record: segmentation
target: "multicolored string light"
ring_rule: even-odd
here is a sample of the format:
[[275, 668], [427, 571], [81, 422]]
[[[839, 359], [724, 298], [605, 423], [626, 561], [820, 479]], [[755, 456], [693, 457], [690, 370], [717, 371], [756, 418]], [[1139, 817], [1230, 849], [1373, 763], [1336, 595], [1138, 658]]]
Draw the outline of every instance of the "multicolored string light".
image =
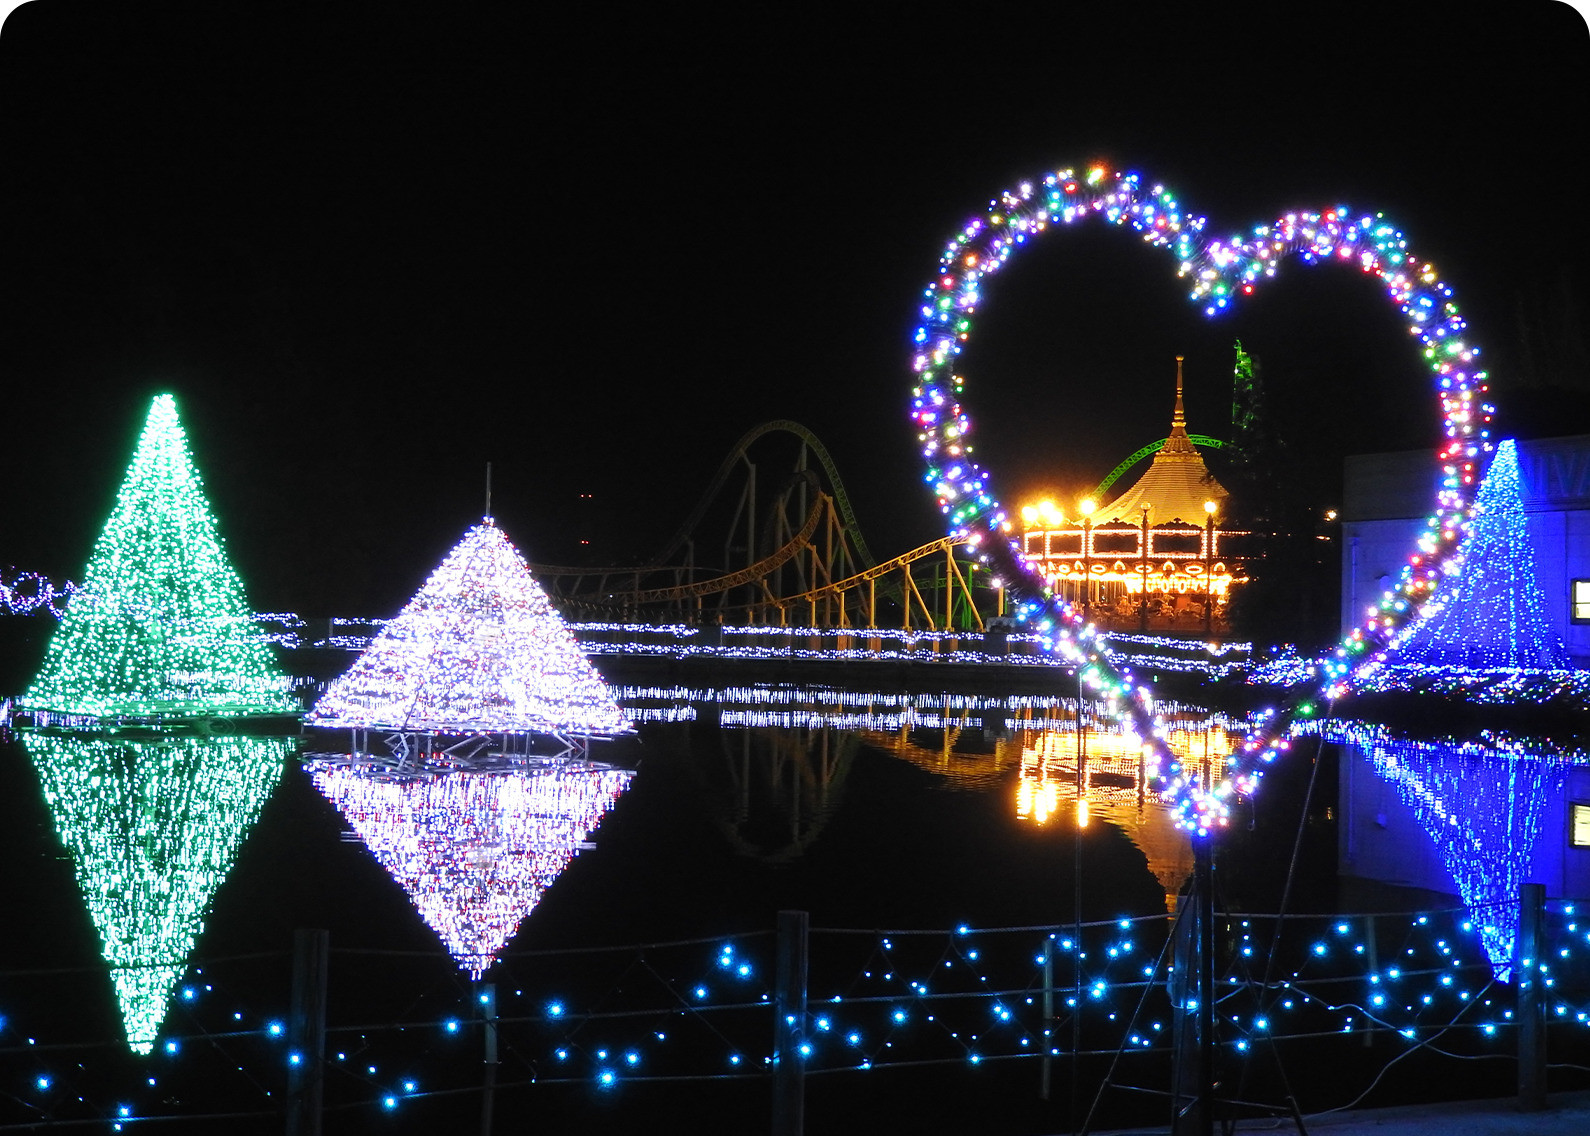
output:
[[150, 1052], [204, 922], [205, 911], [230, 870], [243, 840], [279, 781], [296, 738], [171, 737], [145, 743], [101, 736], [25, 733], [20, 737], [37, 773], [59, 837], [71, 855], [84, 899], [99, 936], [120, 1009], [128, 1045], [140, 1055]]
[[34, 572], [24, 572], [8, 567], [0, 571], [0, 612], [18, 615], [26, 615], [42, 610], [47, 611], [57, 619], [63, 618], [67, 601], [79, 590], [75, 583], [68, 581], [58, 586], [46, 577]]
[[542, 768], [509, 773], [461, 771], [435, 778], [389, 779], [352, 766], [319, 765], [311, 769], [312, 779], [406, 893], [456, 961], [479, 979], [627, 787], [633, 771], [567, 760]]
[[[1160, 790], [1176, 804], [1186, 826], [1202, 836], [1227, 822], [1233, 797], [1253, 793], [1266, 767], [1287, 749], [1291, 723], [1321, 696], [1344, 692], [1357, 670], [1384, 659], [1389, 643], [1445, 576], [1471, 512], [1491, 409], [1484, 401], [1486, 376], [1474, 366], [1479, 350], [1468, 343], [1451, 291], [1430, 266], [1410, 254], [1405, 237], [1380, 214], [1363, 214], [1341, 206], [1319, 212], [1292, 212], [1244, 237], [1211, 238], [1205, 218], [1187, 213], [1165, 186], [1146, 186], [1139, 176], [1096, 165], [1083, 171], [1061, 170], [1002, 194], [951, 240], [929, 285], [914, 339], [912, 416], [927, 465], [925, 480], [932, 486], [953, 535], [964, 537], [1023, 602], [1019, 617], [1050, 637], [1054, 647], [1079, 667], [1083, 680], [1131, 721], [1146, 745]], [[972, 422], [963, 401], [964, 380], [954, 366], [970, 337], [985, 278], [998, 271], [1017, 251], [1050, 229], [1095, 219], [1131, 229], [1175, 259], [1177, 274], [1191, 283], [1190, 298], [1212, 317], [1277, 273], [1284, 261], [1351, 266], [1372, 277], [1402, 313], [1434, 379], [1447, 437], [1437, 456], [1444, 475], [1433, 513], [1401, 577], [1374, 612], [1302, 686], [1269, 712], [1224, 779], [1206, 785], [1171, 754], [1154, 710], [1150, 685], [1114, 661], [1102, 634], [1078, 611], [1054, 595], [1011, 537], [1013, 525], [974, 456]]]
[[101, 716], [233, 716], [298, 713], [299, 708], [245, 601], [242, 586], [227, 557], [170, 394], [155, 397], [114, 508], [92, 552], [83, 580], [49, 643], [44, 664], [18, 704], [27, 708]]
[[314, 725], [480, 734], [539, 732], [608, 738], [631, 730], [622, 711], [515, 548], [489, 517], [469, 530], [402, 612], [385, 626], [349, 670], [330, 684], [306, 719]]

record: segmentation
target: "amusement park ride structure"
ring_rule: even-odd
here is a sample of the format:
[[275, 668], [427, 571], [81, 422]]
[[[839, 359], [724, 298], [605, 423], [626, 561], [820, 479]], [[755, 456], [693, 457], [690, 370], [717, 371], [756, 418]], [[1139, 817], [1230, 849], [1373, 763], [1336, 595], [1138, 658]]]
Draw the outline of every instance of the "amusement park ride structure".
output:
[[[833, 459], [809, 429], [781, 419], [753, 428], [735, 443], [698, 502], [660, 553], [639, 566], [607, 568], [532, 566], [553, 600], [568, 617], [832, 629], [891, 628], [928, 632], [984, 630], [986, 619], [1005, 615], [1003, 586], [968, 553], [964, 537], [945, 537], [879, 563], [866, 545]], [[1229, 631], [1228, 601], [1247, 580], [1238, 552], [1243, 533], [1226, 527], [1221, 516], [1227, 494], [1197, 451], [1224, 443], [1186, 431], [1180, 357], [1170, 433], [1123, 461], [1069, 517], [1049, 501], [1022, 509], [1022, 551], [1044, 571], [1056, 593], [1081, 606], [1093, 623], [1111, 630], [1212, 635]], [[1154, 459], [1137, 481], [1105, 504], [1098, 503], [1124, 473], [1150, 454]], [[721, 564], [708, 568], [696, 556], [700, 547], [721, 547]]]
[[[834, 462], [815, 434], [798, 423], [779, 419], [751, 429], [731, 448], [700, 500], [662, 551], [641, 566], [602, 568], [532, 565], [554, 603], [573, 619], [609, 616], [703, 623], [834, 628], [900, 627], [908, 631], [982, 630], [985, 609], [1001, 615], [1004, 601], [997, 584], [980, 580], [960, 538], [942, 538], [880, 563], [867, 547]], [[721, 539], [722, 566], [708, 569], [696, 560], [710, 518], [727, 516]], [[779, 468], [769, 438], [794, 439], [794, 463]]]
[[[1070, 518], [1050, 500], [1022, 508], [1023, 551], [1043, 572], [1056, 592], [1080, 607], [1097, 625], [1117, 630], [1226, 632], [1229, 599], [1246, 581], [1245, 571], [1232, 553], [1231, 539], [1247, 536], [1220, 524], [1227, 492], [1211, 474], [1197, 448], [1223, 446], [1215, 439], [1187, 433], [1183, 397], [1182, 357], [1177, 357], [1176, 394], [1170, 431], [1164, 439], [1144, 447], [1120, 464], [1093, 493], [1081, 501]], [[1099, 503], [1118, 477], [1151, 453], [1154, 461], [1135, 483], [1105, 504]]]

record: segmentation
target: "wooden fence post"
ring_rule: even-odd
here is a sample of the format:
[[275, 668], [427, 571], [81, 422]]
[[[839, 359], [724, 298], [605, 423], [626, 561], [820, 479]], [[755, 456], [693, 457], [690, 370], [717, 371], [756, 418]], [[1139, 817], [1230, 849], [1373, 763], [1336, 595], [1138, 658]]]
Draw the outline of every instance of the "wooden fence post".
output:
[[1514, 980], [1517, 997], [1516, 1016], [1517, 1020], [1518, 1096], [1519, 1108], [1524, 1111], [1540, 1111], [1546, 1107], [1546, 1021], [1543, 975], [1539, 960], [1544, 946], [1544, 917], [1545, 887], [1536, 883], [1523, 883], [1520, 888], [1517, 935], [1515, 941]]
[[779, 911], [777, 918], [777, 952], [775, 994], [775, 1033], [773, 1059], [773, 1136], [802, 1136], [804, 1124], [804, 1053], [807, 1001], [809, 915], [804, 911]]
[[294, 933], [291, 1011], [288, 1036], [289, 1052], [286, 1129], [287, 1136], [320, 1136], [322, 1130], [323, 1074], [324, 1069], [327, 977], [329, 966], [329, 931], [297, 928]]

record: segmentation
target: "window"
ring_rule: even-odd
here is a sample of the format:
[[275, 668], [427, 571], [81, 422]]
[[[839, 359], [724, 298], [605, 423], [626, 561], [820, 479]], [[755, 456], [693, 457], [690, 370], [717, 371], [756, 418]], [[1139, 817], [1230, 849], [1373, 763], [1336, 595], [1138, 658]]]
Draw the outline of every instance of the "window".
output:
[[1577, 624], [1590, 623], [1590, 579], [1580, 578], [1571, 580], [1571, 622]]
[[1580, 802], [1572, 802], [1569, 807], [1570, 817], [1570, 846], [1577, 848], [1590, 848], [1590, 803]]

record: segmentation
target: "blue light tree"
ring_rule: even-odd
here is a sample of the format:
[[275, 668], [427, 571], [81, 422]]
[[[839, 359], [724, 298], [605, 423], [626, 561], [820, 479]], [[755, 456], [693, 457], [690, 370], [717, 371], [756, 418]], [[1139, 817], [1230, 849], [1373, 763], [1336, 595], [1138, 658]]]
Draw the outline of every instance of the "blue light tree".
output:
[[1566, 666], [1563, 642], [1546, 619], [1546, 602], [1539, 585], [1522, 500], [1516, 445], [1511, 438], [1498, 445], [1491, 467], [1477, 492], [1477, 511], [1459, 551], [1460, 570], [1438, 601], [1440, 607], [1412, 629], [1392, 660], [1397, 663], [1478, 668], [1558, 669]]

